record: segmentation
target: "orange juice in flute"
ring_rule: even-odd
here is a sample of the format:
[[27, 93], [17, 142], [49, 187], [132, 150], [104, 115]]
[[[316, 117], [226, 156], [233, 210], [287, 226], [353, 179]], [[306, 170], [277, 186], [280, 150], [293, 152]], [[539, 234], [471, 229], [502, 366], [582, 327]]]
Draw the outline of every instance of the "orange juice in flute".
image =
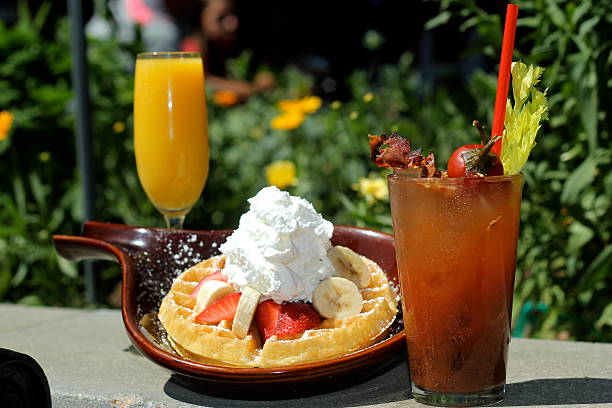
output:
[[198, 53], [146, 53], [138, 55], [136, 66], [134, 100], [134, 143], [138, 177], [147, 195], [157, 209], [164, 215], [168, 227], [181, 228], [185, 216], [197, 201], [204, 187], [208, 175], [209, 159], [205, 89], [202, 59]]

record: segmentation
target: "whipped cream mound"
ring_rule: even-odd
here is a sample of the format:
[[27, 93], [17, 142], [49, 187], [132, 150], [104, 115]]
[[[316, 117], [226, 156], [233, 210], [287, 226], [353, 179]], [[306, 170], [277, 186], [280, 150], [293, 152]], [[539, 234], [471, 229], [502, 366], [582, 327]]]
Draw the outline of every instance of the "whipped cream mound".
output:
[[313, 291], [321, 281], [331, 276], [334, 269], [327, 255], [327, 251], [331, 246], [330, 238], [333, 232], [333, 225], [319, 214], [308, 201], [291, 195], [272, 186], [264, 188], [249, 200], [250, 210], [241, 216], [239, 227], [220, 247], [220, 251], [227, 256], [224, 272], [229, 281], [238, 291], [248, 286], [260, 292], [264, 299], [272, 299], [279, 303], [286, 301], [311, 301]]

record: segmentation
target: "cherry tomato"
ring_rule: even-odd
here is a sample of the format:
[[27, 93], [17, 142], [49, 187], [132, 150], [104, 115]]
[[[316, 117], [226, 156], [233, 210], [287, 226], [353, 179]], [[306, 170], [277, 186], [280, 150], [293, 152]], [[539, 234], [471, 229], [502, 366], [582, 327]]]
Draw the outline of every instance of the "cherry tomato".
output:
[[466, 175], [466, 167], [464, 159], [463, 154], [469, 150], [476, 148], [482, 147], [482, 145], [465, 145], [456, 149], [451, 155], [448, 162], [447, 169], [449, 177], [462, 177]]
[[480, 154], [486, 146], [480, 145], [465, 145], [456, 149], [451, 155], [448, 162], [447, 169], [449, 177], [463, 177], [470, 173], [481, 173], [487, 176], [503, 175], [503, 167], [497, 155], [491, 152], [484, 155]]

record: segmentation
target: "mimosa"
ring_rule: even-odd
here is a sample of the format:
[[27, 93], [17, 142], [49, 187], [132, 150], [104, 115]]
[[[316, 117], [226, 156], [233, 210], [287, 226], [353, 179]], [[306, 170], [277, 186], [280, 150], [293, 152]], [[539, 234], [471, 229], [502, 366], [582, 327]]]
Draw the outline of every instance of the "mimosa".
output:
[[209, 158], [204, 76], [202, 61], [198, 54], [171, 53], [151, 53], [139, 55], [136, 64], [135, 92], [134, 97], [134, 140], [136, 160], [139, 179], [147, 195], [159, 211], [167, 217], [182, 218], [198, 200], [207, 179], [209, 167]]

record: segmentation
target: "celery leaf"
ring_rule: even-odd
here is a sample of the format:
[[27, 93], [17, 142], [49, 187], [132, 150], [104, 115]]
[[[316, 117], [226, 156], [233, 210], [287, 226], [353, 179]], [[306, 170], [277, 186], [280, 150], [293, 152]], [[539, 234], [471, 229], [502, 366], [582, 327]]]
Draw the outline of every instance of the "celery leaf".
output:
[[512, 79], [512, 85], [514, 104], [508, 98], [506, 106], [505, 127], [503, 138], [501, 158], [505, 175], [518, 174], [526, 162], [532, 149], [535, 145], [535, 138], [541, 126], [541, 121], [548, 118], [548, 106], [546, 98], [546, 90], [542, 92], [535, 87], [539, 82], [544, 69], [533, 65], [528, 66], [521, 62], [514, 62], [511, 69]]

